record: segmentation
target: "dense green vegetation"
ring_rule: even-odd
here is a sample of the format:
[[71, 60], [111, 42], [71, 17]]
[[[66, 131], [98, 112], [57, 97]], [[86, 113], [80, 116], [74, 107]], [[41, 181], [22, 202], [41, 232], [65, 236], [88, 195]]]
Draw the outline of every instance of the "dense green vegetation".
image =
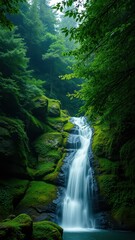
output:
[[[0, 123], [0, 220], [7, 218], [7, 220], [0, 224], [0, 239], [18, 239], [22, 240], [28, 238], [35, 240], [40, 239], [61, 239], [62, 231], [58, 226], [52, 223], [44, 221], [38, 224], [34, 223], [32, 232], [32, 220], [45, 220], [46, 219], [50, 221], [55, 212], [55, 207], [51, 205], [53, 200], [57, 199], [57, 184], [59, 172], [65, 156], [68, 132], [73, 126], [66, 126], [69, 119], [68, 111], [72, 113], [75, 108], [77, 110], [77, 102], [73, 101], [70, 108], [69, 99], [66, 95], [68, 92], [72, 93], [76, 86], [75, 80], [66, 84], [60, 80], [59, 76], [71, 71], [66, 68], [74, 60], [67, 56], [64, 59], [63, 52], [68, 50], [64, 38], [56, 28], [57, 23], [55, 15], [47, 3], [47, 1], [39, 1], [33, 0], [30, 5], [27, 1], [4, 1], [0, 2], [0, 10], [3, 14], [0, 18], [1, 23], [0, 28]], [[17, 215], [22, 212], [27, 213], [31, 217], [21, 215], [15, 218], [13, 214]], [[67, 111], [61, 109], [67, 107]], [[15, 15], [10, 14], [19, 12]], [[13, 220], [8, 219], [13, 218]]]
[[[56, 8], [65, 11], [65, 6], [71, 7], [71, 10], [66, 10], [65, 15], [75, 18], [79, 25], [74, 28], [63, 28], [66, 35], [68, 34], [79, 43], [78, 48], [73, 53], [77, 60], [77, 64], [73, 65], [73, 73], [67, 76], [68, 79], [73, 76], [80, 77], [84, 79], [81, 90], [74, 95], [84, 100], [84, 105], [81, 110], [87, 116], [94, 126], [95, 132], [93, 144], [93, 150], [95, 155], [95, 159], [99, 165], [96, 170], [98, 174], [98, 179], [100, 190], [105, 196], [110, 205], [113, 217], [119, 221], [123, 225], [127, 225], [133, 229], [135, 226], [134, 216], [135, 210], [135, 174], [135, 152], [134, 148], [135, 140], [134, 134], [135, 129], [135, 125], [134, 121], [135, 117], [135, 54], [135, 30], [134, 26], [135, 20], [135, 2], [131, 0], [123, 1], [124, 0], [113, 1], [107, 0], [87, 1], [83, 2], [68, 0], [70, 1], [64, 1], [56, 5]], [[77, 5], [84, 5], [81, 12]]]
[[0, 239], [9, 240], [16, 240], [14, 239], [20, 240], [24, 239], [39, 240], [49, 240], [47, 239], [53, 240], [53, 239], [57, 240], [61, 240], [63, 229], [54, 223], [48, 221], [44, 221], [38, 222], [33, 223], [31, 217], [26, 214], [21, 214], [16, 217], [12, 219], [8, 219], [0, 224]]
[[[32, 216], [20, 215], [12, 220], [8, 219], [0, 225], [0, 238], [11, 239], [19, 239], [32, 238], [33, 240], [42, 239], [43, 232], [47, 232], [45, 239], [61, 239], [62, 230], [57, 226], [45, 221], [34, 223], [32, 232], [32, 220], [39, 220], [39, 215], [44, 219], [50, 220], [51, 216], [46, 212], [46, 208], [50, 208], [52, 201], [57, 198], [57, 185], [58, 177], [66, 152], [66, 144], [68, 135], [73, 126], [69, 121], [69, 115], [63, 108], [68, 110], [71, 115], [76, 115], [79, 105], [83, 102], [80, 112], [86, 115], [91, 122], [94, 129], [94, 134], [92, 146], [95, 158], [95, 171], [100, 191], [107, 201], [112, 216], [121, 226], [130, 229], [135, 229], [135, 151], [134, 147], [135, 143], [134, 131], [135, 127], [135, 78], [135, 30], [134, 26], [135, 20], [135, 2], [131, 0], [115, 0], [79, 1], [67, 0], [57, 4], [56, 8], [64, 12], [60, 22], [46, 0], [36, 0], [28, 1], [18, 0], [6, 1], [0, 0], [0, 7], [0, 139], [0, 221], [13, 213], [18, 214], [24, 212]], [[71, 98], [77, 97], [70, 102], [67, 93]], [[63, 26], [63, 33], [59, 30]], [[69, 80], [64, 82], [65, 78]]]

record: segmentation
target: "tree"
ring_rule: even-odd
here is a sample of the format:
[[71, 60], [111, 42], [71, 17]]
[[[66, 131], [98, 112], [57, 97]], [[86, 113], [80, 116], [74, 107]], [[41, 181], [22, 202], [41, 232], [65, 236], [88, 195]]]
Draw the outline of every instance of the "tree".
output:
[[[15, 33], [15, 29], [11, 31], [9, 30], [0, 28], [0, 63], [1, 61], [0, 70], [0, 91], [1, 101], [0, 108], [2, 113], [11, 116], [21, 117], [21, 113], [24, 109], [29, 111], [32, 107], [32, 99], [38, 94], [40, 94], [40, 90], [36, 85], [30, 70], [28, 70], [28, 66], [29, 60], [26, 56], [26, 50], [25, 45], [23, 39], [19, 35]], [[35, 88], [32, 86], [35, 85]]]
[[13, 26], [10, 20], [8, 19], [7, 14], [14, 14], [19, 12], [19, 3], [27, 1], [25, 0], [5, 0], [7, 1], [3, 0], [0, 0], [0, 24], [4, 26], [7, 26], [9, 28], [13, 27]]

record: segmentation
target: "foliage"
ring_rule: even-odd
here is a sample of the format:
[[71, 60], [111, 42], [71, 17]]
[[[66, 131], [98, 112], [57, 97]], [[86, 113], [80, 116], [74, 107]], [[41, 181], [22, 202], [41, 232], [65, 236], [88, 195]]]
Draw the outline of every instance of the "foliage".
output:
[[72, 104], [70, 104], [70, 101], [67, 95], [69, 93], [73, 93], [74, 89], [80, 89], [77, 85], [81, 80], [76, 81], [73, 79], [69, 82], [64, 82], [58, 77], [66, 73], [70, 73], [71, 72], [70, 68], [73, 62], [73, 57], [67, 55], [68, 49], [73, 49], [75, 44], [73, 41], [71, 44], [67, 37], [66, 40], [63, 35], [60, 31], [62, 21], [58, 22], [54, 12], [49, 5], [47, 1], [42, 1], [32, 0], [30, 4], [26, 3], [20, 5], [20, 14], [13, 16], [14, 15], [9, 16], [12, 22], [18, 27], [17, 31], [25, 41], [27, 49], [27, 55], [29, 59], [29, 67], [34, 70], [32, 75], [36, 78], [42, 79], [44, 83], [43, 86], [47, 96], [53, 98], [58, 99], [62, 102], [62, 106], [70, 111], [74, 114], [75, 109], [77, 109], [79, 104], [77, 100], [72, 100]]
[[[134, 12], [135, 6], [135, 2], [131, 0], [123, 1], [125, 0], [112, 1], [108, 0], [86, 1], [82, 1], [83, 7], [81, 11], [74, 6], [80, 1], [67, 0], [57, 4], [55, 8], [64, 11], [68, 6], [72, 7], [66, 11], [64, 15], [75, 18], [78, 22], [78, 26], [69, 29], [64, 27], [63, 32], [79, 43], [78, 48], [73, 53], [77, 61], [73, 68], [73, 75], [77, 77], [83, 77], [83, 83], [80, 92], [73, 95], [81, 98], [84, 102], [81, 111], [86, 114], [91, 121], [95, 130], [95, 134], [93, 142], [93, 148], [95, 155], [104, 158], [109, 158], [110, 162], [100, 161], [100, 166], [103, 176], [100, 176], [99, 184], [108, 200], [111, 204], [113, 211], [116, 207], [116, 212], [120, 211], [123, 213], [118, 216], [123, 216], [125, 211], [126, 216], [128, 202], [134, 202], [135, 197], [133, 188], [135, 163], [134, 144], [135, 138], [133, 133], [135, 130], [134, 117], [135, 119], [135, 79], [135, 47], [134, 43], [135, 39], [135, 17]], [[116, 163], [119, 167], [119, 171], [112, 176], [107, 169]], [[131, 191], [127, 192], [130, 186]], [[115, 185], [117, 189], [113, 189]], [[132, 204], [133, 212], [134, 209]]]
[[14, 14], [18, 12], [19, 10], [19, 4], [20, 2], [24, 2], [27, 0], [5, 0], [7, 1], [3, 0], [0, 0], [0, 24], [2, 24], [2, 25], [7, 27], [11, 29], [13, 26], [13, 25], [9, 19], [8, 20], [7, 14]]

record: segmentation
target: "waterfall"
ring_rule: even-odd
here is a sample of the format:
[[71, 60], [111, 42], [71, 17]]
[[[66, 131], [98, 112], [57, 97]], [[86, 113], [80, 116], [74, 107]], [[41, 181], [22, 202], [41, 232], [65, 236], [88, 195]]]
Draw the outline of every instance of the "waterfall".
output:
[[69, 173], [66, 191], [64, 199], [63, 207], [62, 220], [62, 224], [61, 224], [64, 229], [70, 228], [74, 229], [79, 228], [94, 228], [94, 222], [92, 214], [92, 205], [93, 183], [93, 177], [92, 170], [89, 159], [90, 157], [91, 151], [90, 147], [92, 135], [92, 131], [86, 121], [87, 120], [83, 117], [78, 118], [76, 117], [71, 118], [71, 122], [75, 124], [75, 125], [78, 130], [73, 132], [70, 136], [72, 141], [72, 146], [76, 147], [76, 139], [80, 138], [79, 139], [80, 144], [73, 155]]

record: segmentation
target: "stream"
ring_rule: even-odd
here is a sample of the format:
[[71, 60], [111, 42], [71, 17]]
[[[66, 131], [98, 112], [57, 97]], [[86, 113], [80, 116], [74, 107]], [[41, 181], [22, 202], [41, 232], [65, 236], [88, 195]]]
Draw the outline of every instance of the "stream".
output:
[[122, 231], [106, 230], [100, 230], [96, 229], [94, 230], [87, 231], [77, 232], [65, 232], [64, 230], [63, 239], [64, 240], [135, 240], [135, 233], [133, 232]]

